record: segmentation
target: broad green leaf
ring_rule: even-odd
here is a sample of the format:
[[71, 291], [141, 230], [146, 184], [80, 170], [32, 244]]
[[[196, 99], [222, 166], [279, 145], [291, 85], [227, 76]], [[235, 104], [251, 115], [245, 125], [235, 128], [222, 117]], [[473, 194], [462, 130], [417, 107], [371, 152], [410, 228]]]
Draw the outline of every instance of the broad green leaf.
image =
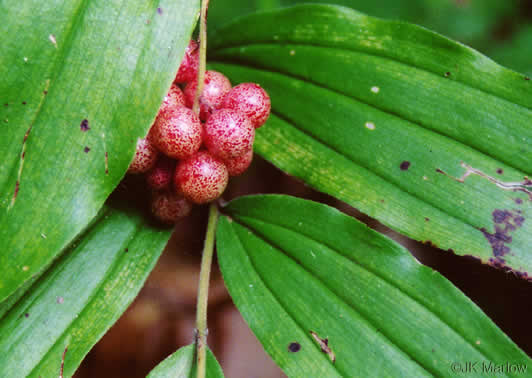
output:
[[[148, 376], [148, 378], [196, 378], [195, 347], [195, 343], [181, 348], [161, 362], [157, 367], [152, 370]], [[207, 349], [206, 372], [206, 377], [211, 378], [224, 377], [222, 370], [215, 357], [209, 349]]]
[[3, 126], [0, 132], [0, 235], [2, 275], [0, 281], [0, 300], [4, 299], [25, 281], [40, 272], [86, 227], [123, 176], [133, 156], [137, 138], [146, 135], [161, 102], [174, 76], [196, 20], [199, 0], [163, 0], [156, 2], [109, 0], [64, 1], [6, 0], [0, 4], [0, 32], [4, 37], [0, 49], [0, 118]]
[[168, 240], [171, 231], [156, 227], [147, 222], [144, 216], [115, 202], [105, 206], [91, 225], [58, 260], [20, 295], [16, 304], [3, 302], [0, 306], [3, 314], [0, 320], [0, 377], [51, 377], [58, 376], [64, 352], [64, 376], [71, 376], [90, 349], [120, 316], [138, 293]]
[[322, 5], [306, 5], [246, 17], [218, 32], [211, 43], [213, 67], [229, 75], [234, 82], [251, 81], [261, 83], [271, 95], [273, 116], [257, 133], [255, 147], [257, 152], [286, 172], [302, 179], [315, 188], [343, 200], [394, 229], [410, 237], [462, 255], [472, 255], [492, 265], [511, 269], [526, 279], [532, 271], [532, 220], [532, 183], [526, 176], [532, 175], [532, 82], [527, 77], [505, 69], [471, 49], [414, 25], [371, 18], [346, 8]]
[[[484, 366], [507, 364], [530, 365], [531, 360], [464, 295], [440, 274], [420, 264], [400, 245], [334, 209], [318, 203], [286, 196], [269, 195], [242, 197], [233, 201], [224, 210], [228, 217], [222, 217], [217, 234], [218, 258], [225, 282], [234, 302], [268, 353], [290, 377], [392, 377], [451, 376], [456, 373], [457, 363], [474, 362]], [[471, 376], [486, 376], [480, 372]]]

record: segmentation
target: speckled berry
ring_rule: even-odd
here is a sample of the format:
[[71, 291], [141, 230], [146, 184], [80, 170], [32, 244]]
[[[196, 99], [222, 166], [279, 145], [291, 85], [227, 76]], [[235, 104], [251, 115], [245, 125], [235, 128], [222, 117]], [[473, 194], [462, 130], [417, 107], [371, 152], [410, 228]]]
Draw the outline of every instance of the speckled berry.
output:
[[[205, 71], [205, 78], [203, 90], [199, 100], [200, 106], [200, 119], [204, 121], [207, 119], [210, 114], [221, 107], [225, 96], [231, 89], [231, 84], [228, 78], [222, 74], [216, 71]], [[197, 81], [191, 81], [186, 85], [184, 92], [187, 107], [192, 107], [196, 93], [197, 85]]]
[[269, 117], [271, 108], [271, 101], [266, 91], [257, 84], [253, 83], [243, 83], [234, 87], [225, 97], [222, 107], [237, 110], [245, 114], [251, 121], [255, 128], [257, 128], [263, 125]]
[[216, 199], [222, 194], [226, 187], [228, 182], [228, 172], [226, 167], [222, 161], [212, 156], [207, 151], [201, 151], [189, 158], [180, 162], [177, 167], [174, 179], [175, 188], [178, 193], [183, 194], [186, 198], [195, 203], [200, 204], [206, 203]]
[[227, 168], [230, 176], [236, 176], [240, 175], [246, 171], [250, 165], [253, 159], [253, 151], [251, 148], [248, 152], [241, 156], [236, 158], [223, 161]]
[[149, 170], [155, 165], [158, 156], [158, 152], [154, 145], [146, 138], [139, 138], [137, 142], [135, 155], [129, 167], [127, 172], [135, 174], [147, 172]]
[[211, 154], [223, 160], [230, 160], [241, 156], [252, 149], [255, 133], [255, 129], [249, 120], [243, 113], [230, 109], [221, 109], [212, 114], [205, 123], [204, 140], [205, 145]]
[[184, 95], [181, 89], [177, 85], [173, 84], [170, 89], [164, 99], [159, 110], [159, 113], [163, 112], [168, 111], [169, 108], [174, 108], [181, 107], [185, 106], [185, 100]]
[[175, 80], [176, 83], [182, 83], [189, 82], [197, 80], [197, 75], [199, 63], [199, 46], [197, 42], [193, 40], [191, 40], [185, 51], [185, 53], [177, 74]]
[[152, 214], [163, 223], [172, 224], [181, 218], [187, 216], [190, 212], [192, 208], [192, 204], [183, 197], [176, 194], [170, 191], [155, 192], [152, 197], [151, 208]]
[[181, 159], [190, 156], [199, 150], [202, 142], [203, 129], [198, 117], [190, 109], [183, 107], [179, 107], [160, 112], [150, 132], [150, 139], [160, 151], [166, 155], [175, 159]]
[[176, 165], [176, 161], [172, 159], [165, 156], [160, 156], [155, 165], [153, 169], [148, 172], [146, 176], [146, 180], [150, 188], [157, 190], [161, 190], [169, 188], [172, 181], [175, 170]]

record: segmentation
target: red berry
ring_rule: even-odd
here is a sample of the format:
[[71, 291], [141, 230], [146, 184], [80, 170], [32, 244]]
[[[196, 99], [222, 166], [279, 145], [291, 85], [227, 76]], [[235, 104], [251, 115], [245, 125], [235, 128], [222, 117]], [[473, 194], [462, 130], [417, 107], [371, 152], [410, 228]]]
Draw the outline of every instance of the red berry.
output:
[[265, 123], [269, 116], [271, 108], [271, 101], [266, 91], [257, 84], [253, 83], [243, 83], [236, 86], [225, 96], [222, 108], [227, 108], [237, 110], [245, 114], [251, 121], [255, 128], [262, 126]]
[[253, 157], [253, 151], [251, 148], [248, 152], [241, 156], [236, 158], [223, 161], [227, 168], [230, 176], [237, 176], [245, 172], [250, 165], [252, 161]]
[[[216, 71], [206, 71], [203, 90], [199, 100], [200, 106], [200, 120], [206, 120], [210, 114], [221, 107], [225, 96], [231, 89], [231, 84], [228, 78], [222, 74]], [[188, 83], [184, 91], [184, 92], [187, 107], [192, 107], [196, 93], [197, 85], [197, 80]]]
[[164, 98], [163, 102], [159, 110], [159, 113], [167, 111], [170, 108], [185, 107], [185, 100], [184, 95], [181, 89], [177, 85], [173, 84], [167, 94]]
[[137, 142], [135, 155], [129, 167], [127, 172], [133, 174], [146, 172], [152, 168], [155, 164], [157, 159], [158, 153], [157, 149], [153, 145], [147, 138], [139, 138]]
[[197, 76], [199, 61], [199, 46], [197, 42], [193, 40], [191, 40], [185, 51], [185, 53], [177, 74], [175, 80], [176, 83], [182, 83], [194, 81], [197, 81]]
[[159, 190], [167, 189], [172, 181], [174, 172], [175, 172], [176, 161], [165, 156], [161, 156], [157, 161], [154, 168], [147, 174], [146, 179], [147, 183], [152, 189]]
[[228, 182], [228, 172], [226, 167], [222, 161], [212, 156], [207, 151], [201, 151], [178, 164], [174, 178], [174, 182], [177, 192], [183, 194], [186, 198], [195, 203], [200, 204], [209, 202], [217, 198], [222, 194], [226, 187]]
[[202, 135], [203, 133], [202, 126], [197, 116], [189, 108], [182, 107], [167, 110], [159, 114], [150, 132], [150, 139], [161, 152], [175, 159], [181, 159], [190, 156], [199, 150], [202, 142]]
[[221, 109], [210, 116], [205, 124], [205, 130], [204, 141], [207, 148], [211, 154], [223, 160], [230, 160], [241, 156], [252, 149], [255, 133], [255, 129], [249, 120], [243, 113], [230, 109]]
[[154, 216], [158, 218], [162, 222], [170, 224], [175, 223], [180, 218], [189, 214], [193, 206], [183, 197], [169, 191], [163, 191], [154, 193], [151, 204], [151, 210]]

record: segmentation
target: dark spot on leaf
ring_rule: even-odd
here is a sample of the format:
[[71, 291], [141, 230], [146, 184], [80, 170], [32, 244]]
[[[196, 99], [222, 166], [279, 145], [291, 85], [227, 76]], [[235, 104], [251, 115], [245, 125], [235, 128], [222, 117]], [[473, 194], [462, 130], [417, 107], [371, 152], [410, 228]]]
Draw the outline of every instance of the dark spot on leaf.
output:
[[447, 77], [448, 77], [452, 74], [449, 72], [445, 72], [444, 76]]
[[384, 199], [380, 199], [379, 202], [384, 203], [385, 203], [385, 200]]
[[[498, 261], [497, 263], [504, 263], [501, 257], [507, 254], [511, 251], [508, 245], [512, 243], [512, 238], [509, 233], [523, 226], [525, 218], [518, 213], [510, 210], [495, 209], [492, 214], [495, 232], [494, 233], [490, 233], [484, 228], [479, 229], [484, 235], [492, 247], [493, 254]], [[496, 264], [493, 261], [491, 265]]]
[[16, 199], [17, 196], [20, 188], [20, 184], [19, 180], [17, 180], [15, 185], [15, 189], [13, 199]]
[[442, 170], [438, 168], [437, 167], [436, 172], [441, 174], [445, 174], [446, 173], [442, 171]]
[[427, 217], [424, 218], [426, 222], [430, 221], [431, 220]]
[[25, 156], [25, 151], [23, 151], [21, 157], [22, 160], [24, 160]]
[[293, 342], [288, 345], [288, 351], [294, 353], [300, 351], [301, 347], [301, 345], [300, 344], [296, 342]]
[[90, 148], [86, 146], [85, 146], [83, 151], [86, 153], [88, 153], [90, 150]]
[[108, 161], [108, 153], [106, 150], [105, 155], [105, 174], [107, 175], [109, 174]]
[[162, 15], [163, 12], [162, 8], [158, 7], [157, 9], [157, 13], [161, 15]]
[[10, 104], [6, 103], [4, 105], [5, 107], [9, 107], [7, 106]]
[[48, 93], [47, 89], [46, 91], [45, 89], [43, 92], [44, 95], [47, 95]]
[[408, 170], [409, 167], [411, 163], [408, 161], [403, 161], [400, 165], [400, 169], [404, 171], [404, 170]]
[[129, 251], [128, 248], [125, 248], [125, 253], [127, 253]]
[[433, 348], [431, 350], [433, 354], [435, 351], [435, 349]]
[[496, 170], [496, 173], [499, 174], [503, 174], [503, 169], [500, 168]]
[[26, 105], [27, 103], [28, 102], [24, 101], [23, 100], [22, 105]]
[[23, 143], [25, 143], [31, 131], [31, 125], [26, 132], [23, 139]]
[[523, 78], [527, 81], [531, 80], [530, 79], [530, 77], [526, 76]]
[[29, 313], [25, 313], [24, 315], [27, 319], [29, 317]]
[[84, 132], [90, 130], [89, 123], [90, 122], [86, 119], [83, 119], [80, 124], [80, 130]]
[[519, 205], [523, 203], [523, 200], [520, 198], [516, 198], [514, 199], [515, 203]]

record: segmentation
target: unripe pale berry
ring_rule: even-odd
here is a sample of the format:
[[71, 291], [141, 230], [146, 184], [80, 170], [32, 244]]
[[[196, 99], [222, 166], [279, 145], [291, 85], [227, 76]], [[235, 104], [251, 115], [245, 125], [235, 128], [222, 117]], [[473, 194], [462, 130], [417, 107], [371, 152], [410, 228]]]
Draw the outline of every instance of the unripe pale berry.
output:
[[271, 108], [271, 101], [266, 91], [257, 84], [253, 83], [243, 83], [234, 87], [225, 97], [222, 107], [237, 110], [243, 113], [248, 117], [255, 128], [257, 128], [263, 125], [269, 117]]
[[249, 120], [243, 113], [230, 109], [222, 109], [217, 111], [210, 116], [205, 124], [205, 130], [204, 141], [205, 145], [211, 154], [223, 160], [230, 160], [241, 156], [252, 149], [255, 133], [255, 129]]
[[146, 138], [139, 138], [137, 142], [135, 155], [129, 167], [127, 172], [135, 174], [140, 173], [146, 172], [152, 168], [155, 164], [158, 156], [158, 152], [154, 145]]
[[176, 161], [165, 156], [160, 156], [155, 165], [153, 169], [146, 174], [146, 180], [151, 189], [158, 190], [168, 189], [172, 181], [173, 177], [175, 171]]
[[197, 80], [197, 75], [199, 63], [199, 46], [197, 42], [193, 40], [191, 40], [185, 51], [185, 53], [177, 74], [175, 80], [176, 83], [182, 83], [189, 82]]
[[253, 158], [253, 151], [251, 148], [248, 152], [241, 156], [236, 158], [223, 161], [227, 168], [230, 176], [236, 176], [240, 175], [247, 170], [251, 163]]
[[228, 182], [228, 172], [226, 167], [222, 161], [212, 156], [207, 151], [200, 151], [191, 157], [182, 161], [178, 164], [174, 178], [175, 187], [177, 192], [184, 195], [188, 199], [194, 203], [201, 204], [209, 202], [217, 198], [222, 194], [226, 187]]
[[157, 192], [153, 194], [151, 205], [151, 210], [154, 216], [164, 223], [171, 224], [176, 222], [180, 218], [188, 215], [192, 208], [192, 204], [183, 197], [169, 191], [164, 191], [162, 192]]
[[190, 156], [199, 150], [202, 142], [203, 129], [198, 117], [190, 109], [183, 107], [179, 107], [160, 112], [150, 132], [150, 139], [160, 151], [166, 155], [175, 159], [181, 159]]
[[[206, 71], [205, 74], [204, 86], [199, 100], [200, 108], [200, 120], [206, 120], [210, 114], [221, 107], [225, 96], [231, 89], [231, 84], [228, 78], [224, 75], [216, 71]], [[184, 93], [187, 107], [192, 107], [196, 93], [197, 85], [197, 80], [189, 82], [185, 88]]]

